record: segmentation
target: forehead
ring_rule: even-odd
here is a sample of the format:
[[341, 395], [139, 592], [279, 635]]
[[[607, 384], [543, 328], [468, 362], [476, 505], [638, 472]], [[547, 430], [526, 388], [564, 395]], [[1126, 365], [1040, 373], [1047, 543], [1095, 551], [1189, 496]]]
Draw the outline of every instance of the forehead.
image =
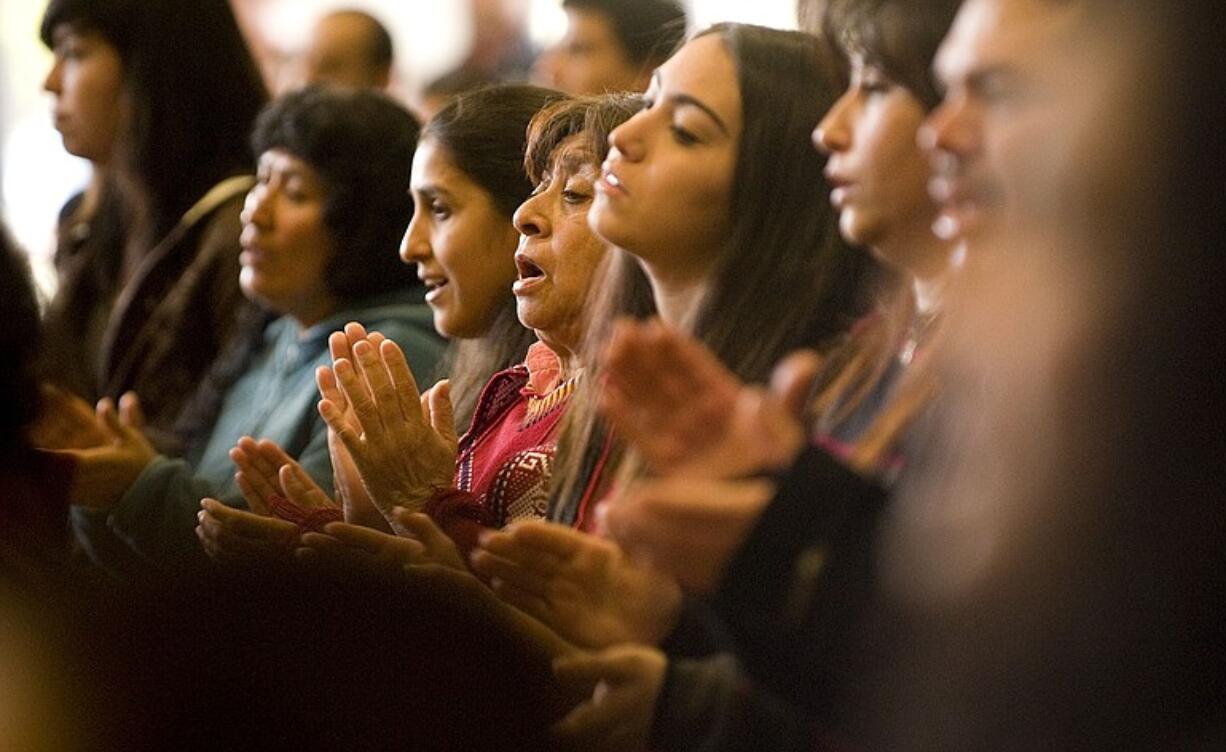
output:
[[287, 150], [279, 147], [274, 147], [263, 152], [258, 159], [258, 164], [261, 169], [281, 173], [293, 173], [307, 180], [318, 181], [320, 178], [318, 173], [311, 164]]
[[95, 29], [78, 21], [63, 21], [58, 23], [53, 27], [51, 35], [52, 43], [56, 44], [71, 38], [83, 41], [100, 42], [109, 44], [108, 40], [99, 32]]
[[484, 191], [456, 166], [448, 150], [432, 138], [427, 138], [419, 142], [413, 158], [411, 173], [411, 186], [413, 190], [438, 189], [457, 194], [473, 191]]
[[659, 94], [666, 97], [681, 94], [696, 98], [719, 114], [730, 129], [737, 130], [741, 121], [741, 99], [736, 68], [723, 40], [716, 33], [692, 39], [658, 69]]
[[997, 67], [1023, 69], [1043, 63], [1046, 54], [1071, 40], [1075, 20], [1080, 16], [1081, 3], [1052, 0], [967, 0], [958, 13], [949, 34], [939, 50], [935, 63], [938, 76], [948, 83], [963, 78], [979, 70]]
[[597, 10], [588, 8], [565, 8], [568, 21], [567, 32], [568, 36], [590, 42], [600, 42], [612, 44], [616, 44], [617, 40], [610, 19], [603, 13]]
[[549, 158], [550, 170], [559, 173], [568, 173], [578, 171], [586, 167], [597, 168], [597, 160], [596, 155], [590, 147], [586, 133], [580, 133], [569, 136], [560, 142], [554, 149]]

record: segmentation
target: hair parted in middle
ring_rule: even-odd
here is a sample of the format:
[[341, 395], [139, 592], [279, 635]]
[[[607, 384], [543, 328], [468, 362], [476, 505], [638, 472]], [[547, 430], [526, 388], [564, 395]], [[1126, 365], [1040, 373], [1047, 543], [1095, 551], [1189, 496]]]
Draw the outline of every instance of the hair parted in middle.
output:
[[[807, 34], [742, 24], [716, 24], [695, 37], [717, 35], [734, 62], [744, 122], [731, 185], [730, 233], [719, 248], [706, 293], [690, 328], [741, 380], [764, 382], [777, 362], [796, 348], [828, 346], [864, 311], [867, 301], [866, 289], [879, 270], [868, 254], [848, 247], [839, 234], [824, 175], [825, 159], [811, 147], [810, 132], [837, 98], [836, 79], [824, 43]], [[613, 443], [596, 410], [576, 401], [569, 412], [559, 447], [559, 463], [551, 501], [551, 519], [573, 523], [586, 497], [599, 496], [621, 461], [622, 448]], [[595, 330], [617, 315], [634, 315], [635, 276], [643, 273], [627, 253], [614, 253], [601, 287], [603, 296], [619, 308], [593, 312]]]

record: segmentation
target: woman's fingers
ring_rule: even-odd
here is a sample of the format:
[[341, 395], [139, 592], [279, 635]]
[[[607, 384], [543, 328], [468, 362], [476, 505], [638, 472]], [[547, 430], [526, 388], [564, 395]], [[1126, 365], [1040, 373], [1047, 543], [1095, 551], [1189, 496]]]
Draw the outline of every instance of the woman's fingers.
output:
[[517, 561], [492, 554], [482, 549], [474, 552], [470, 558], [473, 570], [490, 581], [496, 592], [500, 590], [514, 589], [542, 600], [548, 595], [550, 578], [548, 574], [523, 566]]
[[[357, 418], [364, 433], [372, 437], [380, 434], [383, 427], [377, 404], [367, 385], [365, 378], [359, 373], [353, 362], [342, 359], [335, 362], [333, 371], [348, 404]], [[342, 416], [338, 406], [336, 419], [339, 425]]]
[[[240, 438], [236, 445], [237, 453], [232, 451], [231, 458], [243, 471], [251, 475], [257, 475], [268, 481], [274, 493], [277, 474], [284, 458], [278, 456], [274, 458], [261, 450], [258, 442], [248, 435]], [[235, 458], [235, 453], [239, 455], [238, 459]]]
[[499, 599], [551, 627], [553, 612], [546, 598], [531, 590], [523, 588], [512, 582], [498, 578], [493, 578], [490, 582], [490, 589], [497, 595]]
[[556, 572], [561, 568], [568, 557], [564, 555], [559, 555], [555, 550], [537, 545], [532, 542], [517, 538], [506, 532], [491, 532], [482, 533], [479, 539], [479, 548], [473, 553], [484, 551], [502, 559], [515, 562], [518, 567], [532, 570], [542, 573]]
[[430, 390], [426, 394], [426, 401], [428, 405], [431, 425], [435, 432], [453, 447], [458, 446], [458, 431], [455, 424], [454, 409], [450, 396], [450, 381], [445, 379], [440, 381]]
[[357, 431], [346, 421], [339, 407], [330, 400], [324, 399], [319, 402], [317, 407], [318, 411], [331, 431], [338, 437], [356, 463], [360, 462], [360, 458], [364, 456], [361, 437]]
[[378, 345], [378, 354], [391, 381], [392, 387], [399, 400], [400, 409], [407, 420], [426, 415], [421, 409], [421, 393], [401, 348], [394, 341], [386, 340]]
[[261, 540], [283, 544], [298, 541], [299, 529], [294, 523], [271, 517], [266, 517], [230, 507], [214, 499], [206, 498], [201, 500], [201, 506], [204, 511], [223, 525], [228, 533], [249, 540]]
[[397, 437], [404, 432], [406, 421], [422, 422], [420, 411], [420, 397], [417, 393], [415, 383], [408, 387], [404, 395], [400, 394], [379, 351], [368, 342], [361, 342], [354, 346], [355, 355], [362, 374], [368, 385], [375, 404], [375, 408], [385, 430]]
[[328, 366], [321, 366], [316, 369], [316, 382], [321, 398], [329, 400], [335, 403], [343, 410], [348, 408], [348, 403], [339, 385], [332, 368]]
[[270, 504], [268, 495], [260, 493], [249, 478], [244, 472], [240, 471], [235, 474], [235, 481], [248, 505], [253, 512], [265, 516], [272, 516]]
[[378, 553], [386, 544], [388, 538], [393, 537], [366, 527], [340, 522], [333, 522], [324, 527], [324, 532], [336, 540], [348, 546], [360, 549], [372, 554]]
[[286, 497], [292, 502], [301, 508], [311, 510], [332, 508], [337, 506], [297, 462], [291, 462], [281, 467], [278, 477], [281, 489]]
[[143, 429], [145, 425], [145, 417], [137, 394], [133, 391], [127, 391], [121, 397], [119, 403], [119, 417], [121, 422], [132, 428], [139, 429]]

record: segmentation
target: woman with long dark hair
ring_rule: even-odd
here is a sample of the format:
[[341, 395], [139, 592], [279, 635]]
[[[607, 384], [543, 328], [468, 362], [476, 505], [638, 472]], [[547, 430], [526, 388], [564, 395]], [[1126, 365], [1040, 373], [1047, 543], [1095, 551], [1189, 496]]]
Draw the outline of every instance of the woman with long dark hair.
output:
[[[834, 97], [833, 78], [817, 41], [803, 34], [739, 25], [719, 25], [697, 36], [656, 72], [646, 108], [614, 132], [591, 219], [594, 230], [621, 249], [621, 269], [637, 267], [645, 274], [662, 320], [707, 342], [729, 369], [751, 382], [766, 379], [774, 362], [796, 347], [828, 344], [850, 324], [858, 310], [871, 261], [839, 239], [822, 175], [824, 160], [810, 145], [810, 132]], [[674, 583], [630, 563], [613, 544], [562, 526], [526, 524], [507, 534], [491, 536], [473, 564], [515, 603], [551, 620], [551, 626], [582, 645], [597, 646], [628, 638], [658, 643], [672, 627], [679, 595]], [[597, 527], [592, 508], [614, 482], [634, 476], [638, 462], [623, 462], [623, 449], [596, 414], [595, 400], [587, 395], [567, 417], [550, 513], [551, 520], [589, 531]], [[593, 577], [634, 587], [652, 606], [634, 610], [631, 597], [609, 597], [618, 587], [597, 588], [577, 584]], [[543, 606], [538, 594], [552, 582], [573, 581], [577, 588], [558, 587], [577, 596], [573, 603]], [[618, 309], [605, 309], [587, 357], [597, 363]], [[568, 566], [532, 566], [511, 559], [532, 558], [534, 549], [562, 550]], [[615, 275], [604, 286], [615, 294], [625, 283]], [[583, 561], [598, 561], [599, 575], [583, 571]]]
[[235, 479], [230, 450], [243, 435], [267, 436], [290, 451], [319, 482], [332, 482], [326, 427], [315, 411], [314, 368], [328, 361], [328, 335], [347, 320], [376, 325], [404, 347], [423, 376], [432, 372], [443, 349], [409, 269], [397, 261], [393, 250], [411, 211], [407, 190], [417, 128], [409, 113], [380, 95], [307, 89], [277, 100], [260, 115], [251, 143], [260, 160], [257, 179], [244, 205], [239, 280], [245, 295], [272, 315], [254, 320], [205, 381], [184, 426], [187, 451], [183, 460], [156, 454], [141, 430], [136, 394], [124, 394], [118, 416], [109, 400], [100, 403], [100, 428], [112, 437], [107, 446], [77, 451], [72, 498], [79, 537], [100, 562], [122, 568], [128, 558], [170, 566], [188, 561], [200, 550], [193, 533], [201, 496], [216, 496], [241, 507], [241, 479]]
[[57, 122], [68, 150], [91, 160], [105, 177], [65, 219], [60, 245], [61, 293], [48, 312], [47, 376], [92, 398], [136, 390], [142, 395], [151, 429], [168, 430], [201, 378], [235, 332], [242, 297], [238, 287], [238, 214], [253, 171], [246, 136], [268, 95], [227, 1], [203, 0], [182, 4], [145, 0], [53, 0], [44, 15], [40, 34], [57, 59], [45, 85], [57, 98]]

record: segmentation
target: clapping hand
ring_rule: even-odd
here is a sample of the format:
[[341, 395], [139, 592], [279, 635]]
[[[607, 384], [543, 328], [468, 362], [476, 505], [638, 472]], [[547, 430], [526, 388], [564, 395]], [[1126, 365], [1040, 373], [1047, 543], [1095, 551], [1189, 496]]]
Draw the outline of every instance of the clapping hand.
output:
[[470, 556], [474, 571], [488, 579], [494, 592], [511, 604], [532, 615], [575, 644], [583, 647], [600, 648], [624, 642], [659, 643], [670, 633], [679, 615], [681, 595], [677, 584], [668, 576], [629, 558], [615, 543], [553, 523], [531, 521], [515, 523], [501, 532], [486, 532], [480, 538], [480, 547]]
[[99, 435], [103, 437], [103, 444], [82, 449], [67, 449], [59, 452], [74, 459], [74, 473], [70, 494], [71, 503], [98, 509], [109, 509], [119, 501], [158, 453], [142, 432], [144, 419], [136, 393], [129, 392], [123, 395], [117, 409], [112, 399], [104, 398], [97, 403], [95, 424]]
[[773, 389], [744, 385], [703, 344], [655, 320], [644, 323], [625, 321], [616, 326], [605, 354], [606, 379], [600, 402], [601, 410], [621, 436], [641, 454], [655, 474], [704, 478], [733, 478], [786, 469], [804, 444], [804, 430], [798, 418], [800, 406], [817, 369], [817, 354], [804, 351], [784, 361], [776, 371]]
[[587, 689], [588, 697], [552, 728], [555, 739], [566, 749], [582, 750], [586, 752], [634, 752], [647, 749], [654, 720], [656, 705], [663, 686], [667, 662], [665, 655], [656, 649], [638, 645], [620, 645], [595, 654], [576, 655], [557, 658], [553, 663], [555, 675], [564, 687], [573, 686]]
[[419, 512], [437, 489], [451, 486], [458, 443], [447, 382], [421, 396], [401, 349], [393, 342], [383, 339], [376, 346], [366, 337], [352, 343], [352, 358], [337, 357], [331, 369], [321, 368], [318, 379], [321, 391], [320, 413], [352, 458], [370, 501], [390, 523], [396, 507]]

